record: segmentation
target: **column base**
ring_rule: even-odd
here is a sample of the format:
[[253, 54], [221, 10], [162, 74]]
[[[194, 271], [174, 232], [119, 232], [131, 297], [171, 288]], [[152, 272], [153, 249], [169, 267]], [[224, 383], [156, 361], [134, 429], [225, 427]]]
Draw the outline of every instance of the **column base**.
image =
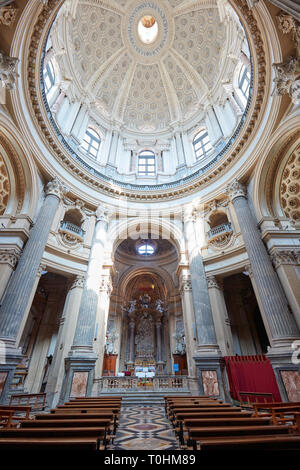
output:
[[59, 403], [61, 404], [69, 400], [70, 398], [91, 396], [95, 369], [95, 365], [97, 358], [95, 354], [85, 355], [74, 354], [66, 358], [65, 359], [65, 376], [60, 399]]
[[18, 391], [13, 389], [13, 381], [15, 373], [16, 368], [20, 363], [23, 358], [23, 355], [20, 348], [16, 348], [15, 341], [7, 338], [1, 338], [0, 341], [0, 403], [5, 404], [8, 402], [11, 394]]
[[294, 341], [293, 344], [288, 347], [269, 347], [266, 355], [270, 361], [272, 365], [281, 396], [283, 401], [300, 401], [300, 341]]
[[207, 395], [221, 399], [228, 402], [232, 402], [229, 392], [229, 388], [225, 371], [225, 361], [220, 355], [216, 354], [198, 354], [192, 357], [195, 361], [200, 395]]

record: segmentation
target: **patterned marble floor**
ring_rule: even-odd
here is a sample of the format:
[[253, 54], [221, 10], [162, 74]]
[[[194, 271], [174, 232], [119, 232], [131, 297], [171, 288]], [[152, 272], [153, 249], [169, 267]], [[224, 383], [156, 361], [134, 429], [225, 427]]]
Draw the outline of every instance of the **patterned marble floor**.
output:
[[164, 407], [160, 406], [136, 406], [122, 407], [121, 411], [119, 424], [114, 442], [110, 449], [115, 450], [179, 450], [179, 446], [172, 427], [165, 415]]

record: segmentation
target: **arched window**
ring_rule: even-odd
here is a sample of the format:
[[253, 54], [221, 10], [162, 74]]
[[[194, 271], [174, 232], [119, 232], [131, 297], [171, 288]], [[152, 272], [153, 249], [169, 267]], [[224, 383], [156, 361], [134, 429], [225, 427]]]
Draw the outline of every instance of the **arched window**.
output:
[[239, 75], [238, 84], [238, 86], [245, 99], [247, 100], [249, 95], [250, 85], [251, 77], [249, 72], [246, 66], [244, 64], [241, 68]]
[[44, 83], [46, 94], [48, 94], [55, 84], [55, 74], [53, 65], [51, 61], [49, 61], [44, 69], [43, 73]]
[[202, 128], [195, 136], [193, 142], [194, 150], [196, 157], [197, 160], [201, 158], [206, 156], [212, 148], [211, 142], [206, 129]]
[[101, 140], [99, 135], [93, 128], [89, 127], [88, 127], [85, 134], [82, 144], [82, 149], [89, 155], [94, 158], [97, 158], [97, 156], [100, 146]]
[[155, 174], [155, 155], [152, 151], [146, 150], [140, 153], [138, 157], [138, 175], [145, 176], [154, 176]]

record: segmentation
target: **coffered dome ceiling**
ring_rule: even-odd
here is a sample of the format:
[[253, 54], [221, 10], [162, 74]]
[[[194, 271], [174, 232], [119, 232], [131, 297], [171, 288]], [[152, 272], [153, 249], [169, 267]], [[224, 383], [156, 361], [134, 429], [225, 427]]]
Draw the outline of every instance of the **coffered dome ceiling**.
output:
[[[195, 121], [212, 96], [219, 94], [224, 83], [231, 81], [237, 55], [244, 33], [238, 19], [227, 2], [184, 0], [164, 0], [156, 1], [124, 0], [114, 1], [86, 0], [72, 1], [66, 0], [50, 32], [50, 36], [62, 79], [68, 88], [68, 95], [77, 100], [85, 101], [94, 111], [103, 126], [107, 128], [115, 122], [128, 132], [149, 133], [162, 133], [171, 130], [174, 125]], [[147, 34], [153, 37], [147, 40]]]

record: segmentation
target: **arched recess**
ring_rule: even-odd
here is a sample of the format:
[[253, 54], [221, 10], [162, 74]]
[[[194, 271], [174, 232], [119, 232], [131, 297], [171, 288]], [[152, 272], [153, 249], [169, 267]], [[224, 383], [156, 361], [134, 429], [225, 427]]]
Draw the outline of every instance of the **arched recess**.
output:
[[137, 268], [133, 266], [123, 273], [118, 283], [118, 292], [120, 297], [124, 299], [125, 302], [131, 300], [130, 296], [132, 292], [134, 282], [136, 277], [143, 276], [152, 276], [155, 280], [158, 286], [158, 290], [162, 296], [161, 300], [167, 300], [167, 295], [174, 293], [175, 286], [174, 281], [170, 275], [167, 271], [160, 267], [147, 267]]
[[170, 219], [161, 217], [153, 217], [149, 215], [149, 218], [145, 217], [136, 217], [131, 220], [129, 217], [120, 218], [117, 224], [112, 227], [109, 233], [108, 237], [112, 254], [115, 253], [119, 245], [128, 238], [139, 239], [140, 235], [146, 232], [151, 234], [156, 238], [163, 238], [167, 239], [175, 246], [178, 256], [179, 262], [181, 258], [181, 255], [185, 253], [185, 242], [183, 232], [180, 228], [173, 223]]
[[0, 120], [0, 154], [7, 171], [7, 175], [9, 183], [9, 196], [6, 208], [3, 215], [16, 216], [20, 214], [28, 216], [30, 219], [34, 219], [38, 202], [39, 193], [37, 169], [35, 164], [28, 150], [26, 149], [22, 138], [14, 127], [11, 122]]
[[256, 168], [253, 183], [253, 188], [252, 197], [256, 214], [257, 220], [261, 220], [267, 217], [278, 218], [287, 218], [283, 210], [280, 198], [280, 186], [284, 168], [294, 152], [297, 152], [300, 147], [300, 133], [298, 117], [286, 121], [274, 135], [265, 151]]

